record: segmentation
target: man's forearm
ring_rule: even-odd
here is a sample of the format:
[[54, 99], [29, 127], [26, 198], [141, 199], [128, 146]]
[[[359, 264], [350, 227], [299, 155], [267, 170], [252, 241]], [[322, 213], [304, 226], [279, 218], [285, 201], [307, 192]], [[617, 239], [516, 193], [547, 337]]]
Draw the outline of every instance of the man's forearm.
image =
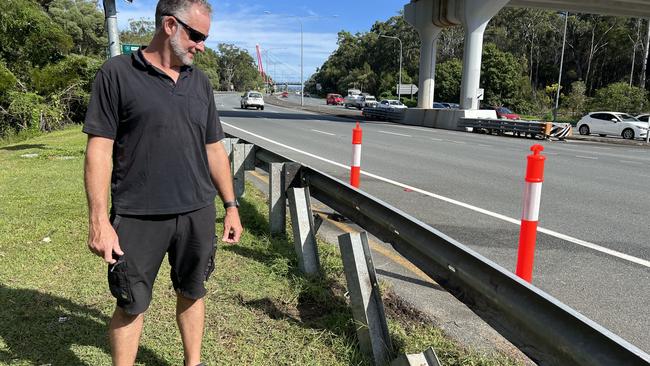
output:
[[107, 214], [108, 210], [108, 191], [111, 173], [111, 161], [112, 141], [96, 137], [90, 137], [88, 142], [85, 163], [84, 177], [89, 213], [89, 220], [90, 224], [99, 224], [108, 218]]
[[211, 178], [213, 183], [218, 190], [220, 196], [223, 202], [236, 200], [234, 192], [229, 160], [224, 147], [221, 142], [218, 142], [213, 144], [207, 145], [208, 158]]

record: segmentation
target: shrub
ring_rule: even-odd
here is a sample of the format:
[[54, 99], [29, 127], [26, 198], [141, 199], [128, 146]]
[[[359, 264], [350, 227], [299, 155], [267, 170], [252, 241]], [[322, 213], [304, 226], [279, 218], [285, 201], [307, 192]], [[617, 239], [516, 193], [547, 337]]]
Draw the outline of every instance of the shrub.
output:
[[633, 86], [629, 86], [629, 84], [624, 82], [612, 83], [606, 87], [596, 90], [595, 96], [590, 104], [591, 110], [606, 110], [622, 112], [633, 114], [641, 113], [648, 105], [648, 92], [640, 88]]

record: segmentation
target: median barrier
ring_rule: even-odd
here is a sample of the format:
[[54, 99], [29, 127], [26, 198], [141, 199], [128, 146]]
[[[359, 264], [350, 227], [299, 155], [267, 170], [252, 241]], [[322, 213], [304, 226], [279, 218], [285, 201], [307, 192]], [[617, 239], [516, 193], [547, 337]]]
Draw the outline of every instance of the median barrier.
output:
[[[403, 256], [467, 306], [535, 362], [541, 365], [573, 365], [596, 366], [627, 365], [650, 365], [650, 356], [625, 340], [539, 289], [459, 242], [419, 220], [348, 184], [306, 165], [302, 165], [271, 151], [255, 146], [254, 150], [256, 166], [269, 172], [272, 163], [284, 163], [283, 180], [269, 180], [301, 200], [292, 211], [292, 223], [300, 222], [300, 233], [294, 232], [294, 243], [299, 259], [305, 252], [318, 264], [317, 251], [312, 248], [305, 249], [304, 242], [311, 241], [318, 228], [310, 213], [309, 197], [316, 199], [353, 222], [382, 241], [389, 243]], [[294, 209], [300, 209], [303, 213], [293, 213]], [[247, 144], [240, 138], [236, 143]]]

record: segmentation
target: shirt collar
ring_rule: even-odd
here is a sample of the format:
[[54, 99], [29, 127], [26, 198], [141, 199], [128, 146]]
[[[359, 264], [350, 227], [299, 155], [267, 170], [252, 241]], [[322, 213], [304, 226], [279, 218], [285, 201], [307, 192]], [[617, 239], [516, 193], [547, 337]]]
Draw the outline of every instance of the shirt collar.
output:
[[[134, 62], [143, 68], [148, 69], [146, 68], [152, 69], [158, 71], [158, 69], [147, 60], [143, 55], [142, 51], [146, 46], [138, 49], [137, 52], [132, 53], [131, 55]], [[184, 65], [180, 67], [180, 74], [182, 75], [186, 73], [193, 71], [193, 66]]]

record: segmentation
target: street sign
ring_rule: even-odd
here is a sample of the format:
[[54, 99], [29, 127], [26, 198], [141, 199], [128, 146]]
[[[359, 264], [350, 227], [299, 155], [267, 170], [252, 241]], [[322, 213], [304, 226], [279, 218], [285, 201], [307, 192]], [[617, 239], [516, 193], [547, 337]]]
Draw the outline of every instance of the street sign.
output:
[[398, 84], [397, 87], [397, 94], [413, 94], [417, 93], [418, 89], [417, 85], [411, 84]]
[[319, 83], [317, 83], [316, 86], [316, 88], [318, 91], [322, 90], [322, 85]]
[[484, 89], [482, 88], [478, 88], [477, 91], [477, 99], [480, 100], [484, 100]]
[[135, 52], [141, 47], [141, 45], [131, 44], [122, 44], [121, 48], [122, 50], [122, 54], [129, 55], [127, 54], [131, 54]]

